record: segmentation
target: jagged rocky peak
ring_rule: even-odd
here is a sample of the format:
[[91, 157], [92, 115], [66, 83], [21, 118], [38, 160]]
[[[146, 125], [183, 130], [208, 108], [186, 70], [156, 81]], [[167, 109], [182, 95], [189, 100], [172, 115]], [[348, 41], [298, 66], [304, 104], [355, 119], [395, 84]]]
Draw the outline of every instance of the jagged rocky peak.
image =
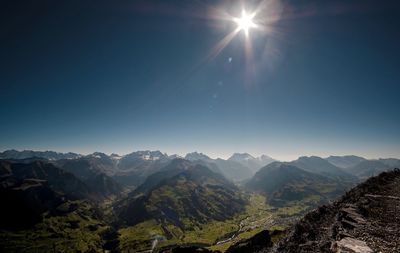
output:
[[271, 162], [275, 161], [273, 158], [267, 155], [262, 155], [258, 158], [262, 161], [271, 161]]
[[185, 159], [192, 161], [199, 160], [203, 160], [207, 161], [212, 159], [206, 155], [202, 153], [196, 152], [192, 152], [187, 154], [186, 153]]
[[158, 150], [154, 151], [147, 150], [143, 151], [139, 151], [133, 152], [124, 156], [123, 158], [135, 159], [148, 160], [153, 160], [151, 161], [158, 160], [168, 158], [168, 155]]
[[235, 153], [227, 160], [232, 161], [239, 163], [248, 168], [254, 173], [260, 169], [260, 168], [269, 164], [275, 161], [275, 160], [270, 157], [266, 155], [263, 155], [259, 157], [255, 157], [247, 153]]
[[182, 158], [184, 158], [180, 155], [176, 154], [173, 154], [168, 156], [170, 158], [168, 159]]
[[238, 161], [247, 160], [254, 159], [256, 158], [251, 155], [247, 153], [235, 153], [228, 159], [231, 160]]
[[107, 159], [110, 157], [106, 154], [101, 152], [95, 152], [87, 156], [89, 157], [101, 159]]
[[113, 152], [110, 156], [112, 159], [117, 160], [121, 159], [123, 157], [121, 155], [114, 153]]

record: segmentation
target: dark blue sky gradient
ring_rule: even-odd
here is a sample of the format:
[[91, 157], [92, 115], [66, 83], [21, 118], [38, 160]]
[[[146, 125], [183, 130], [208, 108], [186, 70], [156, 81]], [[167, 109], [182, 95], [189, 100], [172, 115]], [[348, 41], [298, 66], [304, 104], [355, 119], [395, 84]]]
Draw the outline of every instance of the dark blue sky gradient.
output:
[[357, 154], [372, 158], [381, 157], [400, 157], [400, 28], [400, 4], [395, 1], [280, 1], [283, 9], [280, 20], [272, 25], [274, 33], [264, 35], [250, 30], [250, 37], [253, 44], [255, 69], [246, 63], [244, 51], [244, 35], [239, 33], [217, 57], [206, 59], [207, 54], [221, 39], [233, 29], [231, 22], [209, 19], [209, 7], [235, 9], [236, 1], [3, 1], [0, 5], [0, 112], [2, 120], [0, 126], [0, 149], [29, 149], [67, 151], [86, 153], [97, 151], [124, 153], [144, 149], [159, 149], [165, 152], [182, 154], [196, 150], [215, 156], [227, 157], [233, 152], [265, 153], [280, 159], [291, 159], [301, 155]]

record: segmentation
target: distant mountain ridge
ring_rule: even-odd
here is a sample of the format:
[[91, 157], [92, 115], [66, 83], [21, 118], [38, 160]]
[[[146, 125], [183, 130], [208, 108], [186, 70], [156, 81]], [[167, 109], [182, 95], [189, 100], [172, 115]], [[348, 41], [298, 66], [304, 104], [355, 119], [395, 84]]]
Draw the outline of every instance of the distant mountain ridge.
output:
[[348, 181], [356, 181], [357, 179], [355, 176], [336, 166], [330, 163], [326, 160], [316, 156], [303, 156], [295, 160], [290, 163], [299, 168], [304, 170], [332, 178], [337, 179]]
[[357, 156], [352, 155], [349, 155], [345, 156], [330, 156], [324, 159], [326, 160], [332, 164], [340, 168], [348, 168], [356, 165], [361, 162], [366, 160], [365, 158]]
[[3, 152], [0, 152], [0, 159], [23, 159], [36, 157], [38, 158], [42, 158], [50, 160], [69, 159], [75, 159], [81, 157], [82, 155], [70, 152], [66, 153], [62, 153], [51, 151], [39, 151], [25, 150], [21, 151], [13, 150], [7, 150]]
[[215, 171], [218, 171], [227, 178], [231, 180], [238, 181], [251, 177], [254, 173], [247, 167], [238, 162], [234, 161], [217, 158], [218, 159], [213, 159], [202, 153], [192, 152], [193, 153], [188, 153], [185, 157], [187, 160], [207, 166]]
[[251, 155], [247, 153], [235, 153], [229, 158], [227, 159], [230, 161], [234, 161], [240, 163], [245, 166], [249, 168], [253, 173], [257, 172], [260, 168], [269, 164], [275, 161], [277, 161], [276, 160], [266, 155], [261, 155], [260, 157], [256, 157], [256, 158]]
[[348, 168], [347, 169], [348, 172], [353, 174], [360, 178], [364, 179], [379, 174], [379, 173], [389, 169], [395, 167], [395, 166], [392, 167], [381, 160], [366, 160], [359, 163], [352, 167]]
[[[177, 155], [168, 155], [160, 151], [152, 151], [148, 150], [140, 151], [136, 151], [122, 156], [115, 154], [108, 155], [103, 153], [97, 152], [87, 155], [83, 155], [70, 152], [68, 153], [60, 153], [52, 151], [38, 151], [26, 150], [22, 151], [12, 150], [7, 150], [0, 153], [0, 159], [46, 159], [58, 165], [62, 160], [63, 163], [81, 161], [81, 163], [89, 163], [83, 171], [75, 171], [75, 173], [85, 173], [89, 170], [93, 170], [96, 173], [103, 173], [111, 178], [120, 184], [132, 189], [136, 188], [144, 182], [146, 178], [155, 173], [165, 166], [174, 159], [181, 157]], [[299, 168], [310, 172], [347, 181], [355, 181], [359, 178], [364, 178], [368, 176], [394, 166], [398, 166], [400, 160], [392, 158], [388, 159], [370, 160], [357, 156], [348, 155], [346, 156], [331, 156], [324, 159], [316, 156], [302, 157], [290, 163]], [[187, 153], [184, 159], [209, 167], [212, 171], [217, 172], [234, 181], [241, 181], [249, 179], [261, 168], [275, 161], [271, 157], [264, 155], [258, 157], [254, 157], [247, 153], [235, 153], [229, 158], [225, 160], [220, 158], [215, 159], [211, 158], [205, 154], [197, 152]]]

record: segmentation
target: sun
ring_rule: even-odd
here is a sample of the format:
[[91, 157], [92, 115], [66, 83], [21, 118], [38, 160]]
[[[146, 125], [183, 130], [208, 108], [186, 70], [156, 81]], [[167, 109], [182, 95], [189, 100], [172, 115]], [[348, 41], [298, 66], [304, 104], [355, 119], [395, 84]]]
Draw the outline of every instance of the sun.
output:
[[252, 14], [247, 14], [245, 10], [242, 10], [242, 16], [239, 18], [233, 18], [233, 21], [236, 22], [238, 31], [244, 31], [245, 35], [248, 36], [249, 30], [250, 28], [254, 28], [258, 26], [254, 23], [253, 19], [255, 15], [254, 13]]

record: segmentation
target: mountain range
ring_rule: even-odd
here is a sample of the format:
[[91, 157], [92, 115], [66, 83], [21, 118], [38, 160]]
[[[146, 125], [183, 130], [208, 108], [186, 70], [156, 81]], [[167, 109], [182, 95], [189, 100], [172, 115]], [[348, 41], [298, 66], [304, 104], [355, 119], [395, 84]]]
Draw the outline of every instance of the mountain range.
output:
[[[246, 153], [233, 155], [228, 159], [214, 159], [204, 154], [195, 152], [189, 153], [183, 158], [175, 155], [168, 155], [159, 151], [138, 151], [122, 156], [97, 152], [87, 155], [68, 153], [25, 151], [10, 150], [0, 153], [0, 196], [7, 204], [1, 209], [0, 222], [0, 249], [6, 252], [25, 249], [29, 246], [34, 251], [49, 251], [49, 239], [56, 244], [70, 244], [65, 233], [71, 234], [77, 241], [84, 234], [88, 239], [82, 244], [74, 244], [70, 251], [107, 250], [129, 251], [148, 250], [159, 244], [163, 247], [185, 243], [211, 245], [231, 245], [243, 236], [249, 237], [256, 231], [272, 222], [276, 225], [285, 226], [320, 205], [329, 203], [354, 186], [370, 177], [400, 166], [400, 160], [394, 158], [373, 160], [352, 156], [333, 156], [326, 158], [304, 156], [289, 162], [276, 161], [267, 156], [254, 157]], [[23, 244], [15, 243], [26, 237]], [[41, 246], [33, 247], [34, 243]]]
[[[80, 166], [86, 167], [85, 172], [81, 171], [82, 169], [78, 169], [80, 173], [86, 173], [88, 169], [102, 173], [113, 178], [120, 184], [132, 189], [143, 183], [148, 176], [156, 172], [173, 160], [180, 156], [174, 155], [168, 155], [159, 151], [137, 151], [126, 155], [120, 156], [116, 154], [107, 155], [100, 152], [96, 152], [92, 154], [86, 155], [71, 153], [59, 153], [52, 151], [38, 151], [26, 150], [22, 151], [8, 150], [0, 153], [0, 159], [16, 159], [39, 158], [45, 159], [53, 162], [61, 167], [65, 165], [70, 169], [76, 168]], [[230, 158], [226, 160], [219, 158], [213, 159], [201, 153], [195, 152], [186, 154], [185, 159], [210, 167], [213, 171], [218, 171], [230, 180], [239, 181], [249, 178], [260, 168], [275, 160], [265, 155], [255, 158], [248, 154], [233, 154]], [[70, 164], [75, 164], [72, 168]]]
[[[60, 159], [65, 163], [69, 160], [83, 160], [89, 163], [91, 169], [105, 174], [114, 178], [124, 185], [129, 186], [134, 188], [144, 182], [145, 178], [158, 170], [174, 159], [181, 156], [175, 155], [168, 155], [159, 151], [137, 151], [122, 156], [115, 154], [108, 155], [103, 153], [97, 152], [87, 155], [83, 155], [71, 152], [67, 153], [62, 153], [51, 151], [38, 151], [26, 150], [22, 151], [12, 150], [7, 150], [0, 153], [0, 159], [15, 159], [19, 160], [24, 159], [41, 158], [59, 164]], [[367, 171], [368, 164], [372, 162], [376, 163], [369, 166], [374, 167], [379, 163], [381, 168], [376, 171], [378, 172], [387, 167], [394, 167], [398, 166], [398, 159], [386, 159], [370, 160], [357, 156], [348, 155], [346, 156], [331, 156], [324, 159], [316, 156], [305, 157], [301, 157], [291, 163], [297, 167], [315, 173], [327, 176], [351, 180], [351, 175], [357, 175], [363, 168], [357, 168], [357, 165], [364, 166]], [[202, 153], [193, 152], [187, 154], [184, 158], [189, 161], [201, 163], [210, 167], [215, 171], [218, 171], [231, 180], [238, 181], [251, 178], [259, 169], [275, 161], [274, 159], [266, 155], [262, 155], [259, 157], [254, 157], [247, 153], [235, 153], [226, 160], [220, 158], [214, 159]], [[366, 165], [361, 165], [363, 161]], [[365, 172], [368, 177], [369, 172]]]
[[36, 157], [38, 158], [42, 158], [50, 160], [69, 159], [75, 159], [81, 157], [82, 155], [70, 152], [66, 153], [62, 153], [51, 151], [39, 151], [25, 150], [21, 151], [13, 150], [7, 150], [3, 152], [0, 152], [0, 159], [23, 159]]

